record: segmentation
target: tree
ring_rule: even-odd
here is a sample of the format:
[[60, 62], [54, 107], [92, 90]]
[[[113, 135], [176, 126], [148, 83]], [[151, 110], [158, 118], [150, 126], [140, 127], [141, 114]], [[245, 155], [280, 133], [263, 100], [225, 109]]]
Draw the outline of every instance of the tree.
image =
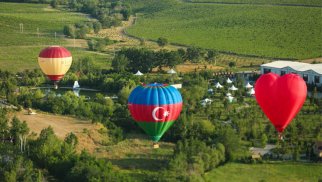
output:
[[158, 38], [157, 42], [160, 47], [163, 47], [168, 44], [168, 40], [165, 38], [162, 37]]
[[199, 61], [201, 57], [201, 49], [196, 47], [188, 47], [186, 53], [187, 59], [193, 62], [199, 62]]
[[96, 21], [93, 23], [94, 34], [95, 32], [97, 34], [102, 28], [102, 24], [100, 22]]
[[74, 25], [65, 25], [63, 31], [64, 35], [68, 36], [72, 38], [75, 38], [76, 36], [76, 29]]
[[129, 61], [127, 57], [124, 56], [126, 55], [119, 54], [118, 53], [116, 57], [114, 57], [114, 59], [112, 61], [112, 69], [113, 67], [114, 71], [119, 72], [124, 72], [126, 70], [127, 66], [129, 63]]
[[235, 67], [236, 66], [236, 62], [229, 62], [229, 64], [228, 64], [230, 68]]

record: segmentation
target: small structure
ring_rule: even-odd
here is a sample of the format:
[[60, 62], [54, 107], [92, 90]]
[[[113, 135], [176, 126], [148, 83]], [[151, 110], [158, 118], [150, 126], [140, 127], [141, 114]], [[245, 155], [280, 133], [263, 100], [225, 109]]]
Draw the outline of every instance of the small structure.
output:
[[228, 77], [226, 81], [228, 84], [232, 83], [232, 82]]
[[177, 89], [181, 89], [182, 88], [182, 84], [174, 84], [170, 85]]
[[251, 88], [247, 93], [250, 95], [255, 95], [255, 91], [254, 88]]
[[142, 76], [144, 74], [142, 73], [138, 70], [137, 73], [133, 74], [137, 76]]
[[254, 87], [248, 82], [245, 87], [245, 88], [249, 89]]
[[232, 96], [232, 94], [228, 92], [226, 95], [227, 97]]
[[79, 89], [80, 87], [79, 83], [77, 82], [79, 81], [75, 81], [73, 86], [73, 90]]
[[276, 146], [276, 145], [267, 144], [264, 148], [251, 147], [249, 150], [250, 151], [252, 155], [252, 159], [259, 159], [263, 156], [267, 154], [271, 154], [271, 150], [277, 147]]
[[234, 91], [238, 90], [238, 88], [237, 88], [233, 85], [228, 89]]
[[314, 147], [314, 153], [320, 158], [322, 158], [322, 141], [318, 141], [316, 142], [315, 143], [313, 147]]
[[166, 72], [169, 74], [176, 74], [176, 71], [172, 69], [171, 69]]
[[227, 98], [230, 103], [232, 103], [234, 99], [234, 97], [232, 96], [228, 96]]
[[212, 94], [214, 91], [211, 87], [209, 90], [208, 88], [208, 93]]
[[201, 101], [201, 104], [204, 108], [207, 104], [208, 105], [212, 103], [212, 99], [209, 99], [207, 98]]
[[289, 73], [294, 73], [300, 75], [306, 83], [308, 83], [315, 84], [319, 86], [322, 85], [322, 64], [312, 64], [299, 62], [291, 61], [275, 61], [270, 63], [262, 64], [261, 67], [261, 74], [272, 72], [277, 74], [282, 75]]
[[222, 88], [223, 87], [218, 81], [215, 86], [215, 88]]

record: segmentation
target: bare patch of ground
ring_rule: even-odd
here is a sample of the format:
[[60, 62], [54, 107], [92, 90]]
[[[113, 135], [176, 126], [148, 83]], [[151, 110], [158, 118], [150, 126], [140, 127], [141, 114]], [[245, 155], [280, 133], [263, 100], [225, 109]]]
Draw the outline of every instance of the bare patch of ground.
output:
[[[37, 114], [33, 115], [28, 115], [26, 111], [22, 111], [14, 114], [22, 121], [26, 121], [30, 130], [38, 135], [41, 131], [41, 130], [50, 126], [54, 129], [55, 134], [61, 139], [64, 139], [68, 133], [73, 132], [77, 136], [79, 143], [78, 141], [77, 151], [81, 151], [81, 150], [85, 149], [91, 153], [93, 153], [103, 144], [108, 142], [109, 140], [106, 133], [107, 129], [101, 124], [93, 124], [87, 120], [82, 120], [71, 117], [64, 116], [45, 113], [40, 113], [36, 110]], [[13, 113], [11, 116], [13, 117]]]

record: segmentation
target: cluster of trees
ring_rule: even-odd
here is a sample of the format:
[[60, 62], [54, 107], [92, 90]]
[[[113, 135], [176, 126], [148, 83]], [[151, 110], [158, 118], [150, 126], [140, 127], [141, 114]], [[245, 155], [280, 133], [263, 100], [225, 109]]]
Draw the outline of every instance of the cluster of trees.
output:
[[125, 48], [119, 51], [116, 55], [112, 61], [112, 66], [115, 71], [119, 72], [123, 72], [127, 71], [134, 72], [138, 70], [142, 72], [151, 72], [153, 68], [158, 67], [160, 71], [164, 67], [173, 67], [184, 62], [188, 60], [194, 62], [199, 62], [203, 60], [212, 61], [214, 60], [217, 54], [215, 50], [205, 50], [193, 47], [190, 47], [186, 49], [188, 50], [180, 49], [176, 51], [170, 51], [162, 49], [159, 51], [154, 51], [144, 48]]
[[[76, 146], [78, 143], [77, 137], [72, 133], [68, 134], [64, 140], [65, 141], [58, 139], [51, 127], [43, 129], [37, 138], [32, 134], [29, 134], [29, 129], [25, 123], [14, 117], [11, 122], [11, 126], [9, 128], [9, 121], [4, 110], [0, 108], [0, 118], [1, 136], [2, 138], [0, 148], [1, 157], [0, 168], [0, 180], [9, 182], [14, 181], [25, 181], [30, 182], [39, 181], [43, 181], [47, 171], [53, 176], [58, 179], [66, 181], [131, 181], [129, 177], [114, 170], [111, 163], [103, 159], [97, 159], [89, 154], [85, 151], [82, 151], [81, 154], [76, 153]], [[21, 147], [21, 141], [23, 141], [27, 147]]]
[[114, 41], [109, 40], [108, 38], [100, 39], [98, 39], [92, 38], [87, 41], [87, 42], [89, 50], [94, 51], [104, 51], [105, 47], [108, 45], [113, 43]]
[[186, 140], [179, 141], [176, 145], [173, 156], [168, 165], [168, 175], [164, 178], [170, 181], [169, 178], [174, 178], [179, 181], [202, 181], [202, 177], [204, 173], [213, 169], [219, 165], [225, 162], [225, 147], [221, 143], [211, 146], [207, 146], [205, 142], [199, 140], [193, 139], [184, 139]]
[[77, 23], [73, 25], [65, 25], [63, 29], [63, 31], [64, 35], [65, 35], [72, 38], [78, 38], [82, 39], [86, 38], [86, 34], [91, 33], [91, 32], [98, 33], [102, 28], [102, 27], [101, 23], [96, 21], [93, 22], [89, 21], [91, 22], [81, 23]]
[[144, 48], [125, 48], [127, 49], [123, 49], [117, 53], [115, 57], [112, 61], [112, 66], [115, 71], [119, 72], [123, 72], [127, 71], [132, 72], [137, 72], [135, 71], [139, 70], [142, 72], [151, 72], [153, 68], [157, 67], [162, 70], [162, 67], [174, 67], [174, 66], [183, 62], [182, 56], [177, 52], [179, 51], [169, 51], [165, 50], [155, 51], [157, 52]]
[[[89, 14], [95, 18], [101, 23], [103, 28], [105, 28], [113, 26], [120, 26], [122, 20], [128, 20], [131, 14], [131, 9], [130, 5], [122, 1], [115, 1], [95, 0], [68, 0], [67, 5], [71, 10], [77, 11]], [[52, 0], [55, 1], [60, 1], [58, 0]]]

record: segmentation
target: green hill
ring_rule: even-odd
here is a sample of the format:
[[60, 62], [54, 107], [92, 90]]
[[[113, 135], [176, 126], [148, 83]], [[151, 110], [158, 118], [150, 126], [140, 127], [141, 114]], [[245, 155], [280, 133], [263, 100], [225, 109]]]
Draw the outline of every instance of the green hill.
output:
[[[184, 3], [167, 1], [168, 7], [163, 3], [157, 7], [157, 3], [149, 3], [136, 9], [137, 12], [143, 12], [143, 15], [139, 15], [135, 26], [128, 29], [128, 33], [135, 36], [156, 40], [160, 37], [164, 37], [173, 43], [198, 46], [204, 48], [210, 48], [225, 52], [230, 52], [247, 55], [252, 55], [275, 58], [296, 59], [301, 59], [321, 57], [322, 39], [322, 33], [321, 8], [315, 7], [285, 6], [258, 5], [242, 4], [230, 4], [194, 3]], [[153, 6], [154, 12], [146, 11], [150, 6]]]
[[[48, 5], [40, 4], [9, 3], [8, 3], [0, 2], [0, 35], [1, 39], [0, 44], [0, 70], [20, 71], [26, 69], [31, 69], [38, 68], [37, 57], [40, 50], [49, 45], [63, 45], [68, 47], [69, 44], [63, 36], [63, 29], [64, 25], [87, 21], [88, 19], [84, 14], [68, 12], [50, 8]], [[102, 66], [102, 62], [106, 62], [106, 56], [102, 55], [94, 54], [82, 51], [82, 49], [75, 49], [71, 46], [69, 47], [75, 59], [86, 55], [95, 58]], [[23, 24], [23, 32], [21, 29], [21, 24]], [[39, 36], [38, 38], [37, 27], [39, 31]], [[55, 31], [56, 33], [56, 40], [55, 37]]]

